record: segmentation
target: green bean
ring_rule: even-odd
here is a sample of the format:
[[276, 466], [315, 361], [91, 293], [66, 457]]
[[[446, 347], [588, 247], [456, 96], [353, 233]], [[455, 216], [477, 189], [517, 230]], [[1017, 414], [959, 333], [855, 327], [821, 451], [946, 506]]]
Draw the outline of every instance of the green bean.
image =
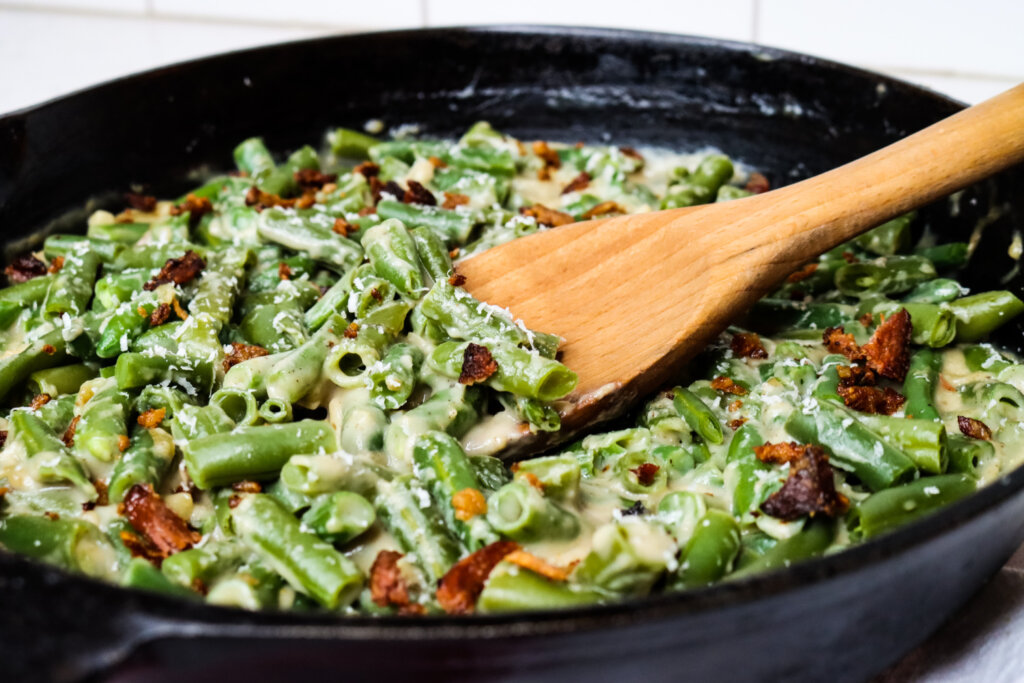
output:
[[697, 523], [692, 535], [684, 548], [679, 572], [671, 584], [674, 589], [682, 589], [710, 585], [720, 579], [731, 570], [733, 562], [740, 550], [740, 531], [739, 526], [731, 514], [718, 510], [709, 510]]
[[411, 230], [410, 234], [414, 241], [419, 260], [427, 274], [434, 280], [445, 279], [452, 270], [452, 262], [449, 251], [444, 242], [434, 231], [421, 225]]
[[881, 256], [891, 256], [906, 251], [910, 244], [910, 225], [916, 216], [916, 212], [912, 212], [899, 216], [878, 226], [854, 239], [853, 243], [865, 250]]
[[877, 492], [865, 499], [852, 510], [848, 522], [853, 533], [859, 538], [871, 538], [907, 523], [938, 508], [949, 504], [973, 492], [977, 486], [975, 479], [969, 475], [957, 473], [922, 478], [904, 485]]
[[498, 565], [492, 572], [477, 602], [478, 611], [485, 614], [535, 610], [562, 609], [600, 603], [606, 601], [606, 596], [601, 592], [568, 582], [556, 582], [517, 566], [504, 563]]
[[835, 275], [835, 286], [846, 296], [862, 297], [874, 295], [899, 293], [908, 291], [921, 282], [933, 279], [936, 275], [935, 267], [929, 260], [916, 256], [892, 256], [879, 259], [873, 262], [862, 262], [849, 264], [839, 268]]
[[131, 487], [137, 484], [149, 484], [155, 487], [161, 480], [168, 470], [174, 457], [175, 451], [173, 439], [165, 430], [159, 428], [149, 429], [139, 428], [133, 433], [130, 444], [113, 467], [108, 484], [108, 498], [113, 503], [121, 502], [124, 496]]
[[575, 500], [578, 494], [582, 475], [582, 467], [579, 461], [571, 454], [559, 454], [549, 456], [533, 458], [521, 461], [515, 466], [514, 480], [519, 481], [530, 475], [543, 486], [544, 494], [560, 500]]
[[459, 211], [445, 209], [433, 206], [406, 204], [396, 200], [384, 199], [377, 204], [377, 215], [384, 219], [397, 219], [407, 226], [427, 228], [436, 234], [448, 244], [460, 244], [465, 242], [474, 226], [475, 221], [471, 214]]
[[[485, 380], [486, 384], [500, 391], [506, 391], [516, 395], [547, 402], [564, 397], [575, 387], [578, 379], [575, 373], [559, 362], [511, 345], [492, 341], [487, 348], [497, 365], [495, 372]], [[460, 378], [470, 342], [447, 342], [438, 346], [427, 360], [431, 368], [451, 378]]]
[[808, 520], [800, 531], [792, 536], [780, 541], [768, 549], [761, 555], [729, 575], [730, 580], [744, 578], [750, 575], [788, 567], [797, 562], [822, 554], [834, 541], [836, 534], [836, 524], [830, 519], [815, 518]]
[[859, 418], [861, 422], [912, 459], [917, 467], [923, 472], [931, 474], [940, 474], [946, 470], [948, 459], [945, 428], [941, 423], [925, 419], [891, 417], [882, 415], [864, 415]]
[[724, 436], [721, 423], [711, 410], [705, 405], [703, 401], [691, 391], [682, 387], [677, 387], [672, 390], [674, 408], [681, 415], [692, 430], [708, 443], [719, 444], [723, 442]]
[[935, 406], [935, 390], [939, 372], [941, 368], [942, 356], [929, 349], [921, 349], [912, 354], [908, 372], [903, 385], [903, 393], [907, 399], [904, 408], [905, 414], [909, 417], [935, 421], [939, 421], [939, 414]]
[[1002, 325], [1024, 312], [1024, 302], [1008, 291], [991, 291], [961, 298], [949, 304], [956, 319], [956, 342], [973, 342], [981, 339]]
[[77, 393], [83, 383], [96, 377], [98, 372], [95, 366], [83, 364], [75, 364], [39, 370], [28, 376], [27, 385], [32, 394], [46, 394], [54, 397], [68, 394]]
[[314, 500], [310, 507], [301, 519], [303, 526], [311, 530], [321, 538], [335, 545], [345, 544], [366, 532], [373, 524], [376, 518], [373, 505], [363, 497], [355, 493], [343, 491], [329, 494]]
[[76, 428], [74, 445], [76, 454], [83, 455], [87, 454], [103, 462], [113, 462], [122, 452], [124, 443], [128, 441], [126, 424], [130, 408], [128, 395], [120, 390], [116, 382], [109, 379], [97, 379], [83, 385], [82, 391], [87, 398], [80, 412], [80, 420]]
[[969, 244], [962, 242], [952, 242], [930, 247], [919, 248], [914, 250], [914, 254], [931, 260], [938, 269], [956, 269], [966, 265], [969, 255]]
[[414, 555], [432, 585], [439, 581], [459, 557], [458, 546], [446, 530], [442, 519], [436, 509], [429, 504], [430, 496], [427, 491], [411, 481], [398, 480], [391, 482], [378, 483], [375, 505], [378, 516], [384, 525], [399, 542], [405, 551]]
[[582, 583], [589, 584], [622, 595], [645, 595], [664, 574], [675, 553], [675, 544], [665, 531], [651, 523], [636, 517], [630, 517], [601, 526], [593, 533], [593, 547], [577, 568], [574, 576]]
[[78, 570], [90, 576], [107, 578], [114, 563], [113, 548], [99, 529], [94, 525], [83, 520], [61, 518], [57, 519], [26, 515], [9, 515], [0, 521], [0, 544], [10, 551], [45, 561], [65, 568]]
[[963, 295], [965, 291], [961, 285], [955, 280], [944, 278], [936, 278], [936, 279], [923, 282], [917, 285], [904, 296], [901, 301], [936, 304], [949, 302]]
[[951, 434], [947, 436], [948, 469], [949, 473], [963, 473], [974, 477], [978, 477], [978, 471], [983, 462], [991, 461], [995, 455], [995, 449], [991, 442], [971, 438], [958, 434]]
[[380, 143], [377, 139], [354, 130], [343, 128], [338, 128], [328, 133], [328, 143], [333, 154], [343, 157], [356, 158], [367, 158], [370, 149]]

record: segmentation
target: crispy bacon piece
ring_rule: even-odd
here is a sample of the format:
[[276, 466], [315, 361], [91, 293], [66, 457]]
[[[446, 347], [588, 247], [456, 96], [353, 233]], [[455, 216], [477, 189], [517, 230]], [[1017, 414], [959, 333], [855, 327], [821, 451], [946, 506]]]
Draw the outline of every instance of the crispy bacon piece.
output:
[[97, 492], [97, 497], [95, 504], [99, 506], [104, 506], [109, 504], [108, 491], [108, 485], [101, 480], [94, 480], [92, 483]]
[[992, 433], [989, 427], [979, 420], [964, 416], [957, 416], [958, 429], [965, 435], [972, 438], [982, 440], [991, 440]]
[[63, 267], [66, 259], [62, 256], [54, 256], [49, 265], [47, 272], [54, 274], [60, 271]]
[[144, 212], [151, 212], [155, 210], [157, 206], [157, 200], [155, 196], [146, 195], [130, 192], [124, 194], [125, 201], [132, 209]]
[[466, 488], [454, 494], [452, 498], [452, 505], [455, 511], [456, 518], [462, 521], [468, 521], [476, 516], [487, 513], [487, 504], [486, 499], [479, 489], [471, 488]]
[[626, 213], [625, 209], [620, 205], [613, 201], [606, 201], [598, 204], [584, 212], [581, 216], [582, 219], [587, 220], [613, 213]]
[[172, 309], [179, 318], [184, 321], [189, 317], [187, 312], [181, 306], [177, 296], [173, 296], [171, 302]]
[[449, 251], [449, 255], [451, 259], [456, 259], [458, 258], [461, 251], [459, 247], [455, 247]]
[[731, 378], [724, 376], [719, 376], [712, 379], [710, 387], [716, 390], [740, 396], [747, 394], [748, 390], [742, 386], [735, 383]]
[[890, 387], [880, 388], [872, 386], [841, 386], [836, 390], [846, 406], [858, 411], [872, 414], [893, 415], [906, 401], [905, 397]]
[[419, 182], [414, 180], [406, 180], [407, 189], [401, 197], [402, 203], [410, 203], [431, 206], [436, 206], [437, 202], [435, 196]]
[[52, 397], [50, 395], [43, 393], [35, 396], [32, 400], [29, 406], [31, 410], [37, 410], [50, 401]]
[[854, 361], [864, 360], [864, 356], [852, 333], [846, 333], [843, 326], [826, 328], [823, 334], [823, 342], [827, 349], [832, 353], [841, 354]]
[[339, 217], [336, 218], [332, 227], [332, 231], [344, 237], [348, 237], [359, 229], [347, 222], [344, 218]]
[[870, 340], [862, 348], [868, 366], [880, 375], [899, 382], [903, 382], [909, 369], [910, 357], [910, 347], [912, 327], [910, 314], [905, 308], [887, 317], [875, 331]]
[[730, 412], [736, 412], [742, 407], [743, 403], [740, 399], [736, 399], [728, 405], [727, 410]]
[[287, 199], [271, 193], [265, 192], [254, 186], [248, 190], [245, 199], [246, 206], [254, 207], [258, 212], [268, 208], [274, 207], [302, 209], [311, 207], [315, 202], [315, 189], [307, 188], [300, 197]]
[[461, 287], [466, 283], [467, 279], [465, 275], [459, 273], [455, 273], [448, 278], [448, 282], [451, 286], [456, 287]]
[[754, 172], [749, 176], [748, 181], [745, 186], [746, 191], [756, 194], [763, 193], [770, 190], [770, 184], [767, 178], [762, 173]]
[[66, 446], [71, 447], [74, 443], [74, 438], [77, 426], [80, 420], [80, 415], [75, 415], [62, 436], [62, 441]]
[[582, 171], [574, 178], [562, 189], [561, 194], [567, 194], [585, 189], [589, 184], [591, 180], [589, 173]]
[[326, 184], [335, 182], [337, 179], [337, 174], [326, 174], [314, 169], [300, 169], [293, 174], [294, 179], [303, 189], [318, 189], [323, 188]]
[[166, 323], [170, 316], [171, 310], [170, 305], [164, 303], [158, 305], [153, 311], [149, 318], [149, 322], [150, 326], [155, 327]]
[[633, 158], [643, 162], [644, 158], [641, 153], [634, 148], [629, 146], [620, 146], [619, 151], [625, 156]]
[[818, 268], [818, 263], [812, 263], [814, 262], [806, 264], [796, 271], [792, 273], [787, 277], [786, 282], [791, 283], [797, 283], [806, 279], [815, 273]]
[[126, 434], [118, 435], [118, 447], [121, 452], [124, 452], [130, 445], [130, 439]]
[[383, 296], [377, 287], [375, 287], [370, 290], [371, 297], [378, 302], [383, 302]]
[[544, 485], [534, 473], [530, 472], [525, 472], [518, 475], [521, 477], [531, 486], [539, 491], [544, 492]]
[[151, 291], [166, 283], [173, 283], [177, 285], [187, 284], [197, 277], [206, 266], [204, 259], [192, 250], [188, 250], [181, 258], [168, 259], [157, 275], [142, 286], [147, 291]]
[[261, 484], [255, 481], [247, 480], [241, 480], [243, 481], [234, 482], [231, 486], [232, 490], [241, 493], [258, 493], [262, 492], [262, 488]]
[[8, 430], [0, 430], [0, 449], [6, 444], [6, 440], [8, 435]]
[[119, 536], [122, 543], [129, 551], [132, 557], [140, 557], [158, 566], [162, 563], [166, 556], [156, 548], [143, 537], [135, 533], [126, 530], [120, 532]]
[[872, 314], [868, 312], [859, 317], [858, 321], [862, 326], [866, 328], [871, 326], [874, 322], [874, 318]]
[[539, 224], [554, 227], [569, 224], [576, 221], [570, 214], [550, 209], [540, 204], [535, 204], [529, 207], [520, 207], [520, 214], [535, 218]]
[[749, 420], [746, 418], [738, 418], [729, 422], [728, 425], [733, 431], [739, 430], [738, 429]]
[[877, 375], [870, 369], [861, 365], [857, 365], [845, 366], [841, 365], [836, 368], [840, 382], [840, 386], [848, 387], [855, 386], [874, 386], [877, 381]]
[[656, 480], [657, 475], [661, 467], [653, 463], [643, 463], [637, 467], [629, 469], [637, 478], [638, 483], [642, 486], [651, 486]]
[[762, 343], [758, 334], [750, 332], [743, 332], [733, 335], [729, 346], [736, 357], [742, 358], [763, 359], [768, 357], [768, 353]]
[[532, 145], [532, 151], [542, 160], [543, 165], [538, 171], [538, 179], [543, 180], [549, 180], [551, 171], [561, 167], [561, 161], [557, 151], [553, 149], [544, 141], [535, 141]]
[[214, 211], [211, 201], [205, 197], [198, 197], [191, 193], [186, 196], [185, 201], [171, 208], [170, 214], [175, 216], [183, 214], [187, 212], [190, 214], [189, 221], [194, 226], [204, 214]]
[[343, 333], [344, 338], [353, 339], [357, 338], [359, 327], [360, 327], [358, 323], [353, 321], [349, 323]]
[[288, 264], [284, 262], [279, 263], [278, 271], [279, 279], [282, 280], [290, 280], [292, 275], [292, 269]]
[[140, 414], [137, 419], [137, 424], [147, 429], [152, 429], [160, 426], [166, 415], [166, 409], [162, 407], [148, 410]]
[[448, 164], [437, 156], [429, 156], [428, 160], [434, 168], [444, 168], [448, 166]]
[[437, 602], [448, 614], [464, 614], [471, 613], [491, 571], [507, 556], [521, 547], [513, 541], [501, 540], [484, 547], [456, 563], [442, 578], [436, 593]]
[[463, 358], [463, 363], [458, 381], [463, 384], [470, 385], [486, 380], [497, 371], [498, 366], [487, 347], [470, 342], [467, 346]]
[[844, 251], [841, 255], [846, 263], [851, 264], [859, 262], [859, 260], [853, 252], [848, 251]]
[[8, 279], [11, 284], [18, 284], [46, 274], [48, 270], [45, 263], [31, 254], [24, 254], [14, 259], [10, 265], [5, 268], [5, 273]]
[[45, 344], [41, 349], [45, 354], [49, 355], [53, 355], [56, 353], [56, 349], [53, 345]]
[[790, 461], [790, 473], [782, 488], [773, 494], [761, 505], [760, 509], [767, 514], [785, 521], [791, 521], [805, 515], [813, 517], [820, 514], [830, 517], [836, 517], [846, 512], [849, 506], [849, 500], [835, 490], [834, 475], [826, 454], [819, 446], [806, 445], [798, 456]]
[[353, 170], [354, 173], [358, 173], [362, 175], [367, 179], [378, 176], [381, 168], [375, 163], [369, 161], [365, 161], [357, 165]]
[[781, 465], [792, 461], [801, 456], [806, 446], [795, 442], [777, 443], [770, 442], [754, 448], [755, 457], [762, 462]]
[[373, 204], [376, 205], [381, 199], [383, 194], [386, 193], [401, 201], [405, 195], [405, 191], [395, 180], [390, 180], [385, 183], [380, 180], [376, 175], [369, 179], [369, 183]]
[[424, 610], [421, 604], [411, 602], [409, 588], [397, 563], [403, 556], [400, 552], [388, 550], [382, 550], [377, 554], [370, 571], [370, 590], [371, 598], [376, 605], [383, 607], [393, 606], [397, 607], [400, 614], [422, 614]]
[[269, 354], [268, 350], [257, 345], [251, 345], [239, 343], [233, 343], [228, 346], [223, 363], [223, 367], [225, 371], [237, 364], [253, 358], [265, 356]]
[[127, 493], [121, 506], [124, 514], [133, 528], [145, 537], [162, 558], [189, 548], [200, 540], [201, 536], [189, 528], [185, 521], [170, 510], [149, 484], [135, 484]]
[[467, 195], [456, 193], [444, 192], [444, 200], [442, 204], [442, 208], [447, 209], [454, 209], [458, 206], [467, 205], [471, 199]]
[[563, 581], [567, 580], [576, 562], [568, 567], [560, 567], [553, 565], [542, 559], [524, 550], [519, 549], [512, 552], [505, 556], [504, 561], [510, 562], [547, 578], [553, 581]]
[[378, 213], [375, 206], [368, 206], [360, 209], [357, 213], [361, 217]]

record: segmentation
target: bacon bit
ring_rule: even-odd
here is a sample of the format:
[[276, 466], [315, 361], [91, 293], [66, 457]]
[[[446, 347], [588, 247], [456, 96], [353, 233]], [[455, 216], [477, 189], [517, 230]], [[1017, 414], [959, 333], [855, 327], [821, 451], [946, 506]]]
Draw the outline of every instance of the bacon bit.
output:
[[718, 376], [712, 380], [710, 385], [712, 389], [740, 396], [747, 394], [748, 390], [742, 386], [735, 383], [731, 378], [724, 376]]
[[354, 227], [343, 218], [339, 217], [336, 218], [332, 227], [333, 232], [342, 236], [343, 237], [347, 237], [353, 233], [357, 232], [358, 228]]
[[63, 267], [66, 259], [62, 256], [55, 256], [51, 261], [47, 271], [52, 274], [58, 273]]
[[141, 317], [145, 318], [149, 315], [146, 311], [145, 307], [141, 305], [139, 305], [136, 310], [137, 314]]
[[754, 453], [758, 460], [765, 463], [782, 465], [791, 462], [801, 456], [806, 446], [795, 442], [781, 443], [772, 443], [770, 442], [763, 445], [754, 447]]
[[731, 340], [730, 347], [733, 353], [737, 357], [742, 358], [763, 359], [768, 357], [768, 353], [762, 343], [758, 334], [750, 332], [742, 332], [734, 335]]
[[148, 213], [154, 211], [157, 206], [157, 200], [155, 196], [146, 195], [130, 192], [124, 194], [124, 200], [132, 209]]
[[470, 385], [486, 380], [498, 370], [498, 365], [491, 354], [487, 347], [470, 342], [465, 349], [462, 366], [458, 380], [461, 384]]
[[290, 280], [292, 275], [292, 269], [288, 264], [284, 262], [279, 263], [278, 271], [279, 279], [282, 280]]
[[754, 194], [759, 194], [770, 190], [770, 184], [767, 178], [762, 173], [755, 172], [750, 175], [744, 189]]
[[458, 257], [461, 252], [460, 248], [459, 247], [455, 247], [449, 251], [449, 257], [453, 259], [459, 258]]
[[957, 416], [958, 429], [965, 435], [972, 438], [986, 441], [991, 440], [992, 433], [989, 427], [979, 420], [963, 416]]
[[448, 164], [437, 156], [429, 156], [428, 160], [434, 168], [444, 168], [448, 166]]
[[880, 326], [876, 329], [869, 342], [863, 346], [862, 350], [866, 357], [868, 366], [882, 376], [903, 383], [909, 368], [910, 358], [910, 345], [912, 329], [911, 316], [905, 308], [883, 320]]
[[785, 521], [791, 521], [805, 515], [814, 516], [820, 514], [830, 517], [834, 517], [844, 514], [850, 506], [847, 498], [835, 490], [834, 475], [826, 454], [819, 446], [806, 445], [798, 456], [790, 460], [790, 473], [783, 487], [769, 497], [760, 507], [764, 513]]
[[467, 205], [471, 199], [467, 195], [456, 193], [444, 192], [444, 200], [442, 204], [442, 208], [451, 210], [456, 208], [458, 206]]
[[[0, 486], [0, 500], [12, 490], [8, 486], [4, 486]], [[2, 438], [6, 439], [6, 431], [3, 432], [4, 437]]]
[[657, 475], [661, 467], [652, 463], [643, 463], [637, 467], [629, 469], [637, 478], [638, 483], [642, 486], [651, 486], [656, 480]]
[[236, 508], [242, 501], [242, 496], [234, 495], [229, 498], [228, 503], [230, 509]]
[[183, 321], [188, 319], [189, 315], [182, 307], [177, 297], [173, 296], [171, 300], [171, 305], [176, 315]]
[[353, 170], [353, 172], [363, 175], [367, 179], [378, 176], [381, 168], [375, 163], [369, 161], [365, 161], [357, 165]]
[[[335, 192], [338, 188], [337, 184], [333, 182], [329, 182], [324, 184], [320, 191], [325, 194], [329, 194]], [[343, 192], [341, 196], [346, 196]]]
[[43, 275], [47, 274], [47, 267], [45, 263], [31, 254], [25, 254], [16, 258], [4, 271], [8, 279], [11, 284], [19, 284]]
[[145, 291], [152, 291], [161, 285], [167, 283], [173, 283], [177, 285], [187, 284], [197, 277], [206, 266], [204, 259], [192, 250], [188, 250], [181, 258], [168, 259], [157, 275], [143, 285]]
[[853, 252], [848, 251], [844, 251], [841, 255], [844, 260], [849, 264], [857, 263], [859, 260]]
[[6, 443], [8, 432], [7, 430], [0, 430], [0, 448], [2, 448]]
[[62, 441], [67, 447], [71, 447], [74, 442], [75, 431], [80, 420], [80, 416], [74, 416], [66, 430], [62, 436]]
[[743, 403], [741, 400], [737, 399], [730, 403], [727, 408], [729, 412], [736, 412], [742, 407]]
[[425, 611], [422, 605], [411, 601], [407, 584], [397, 563], [403, 556], [400, 552], [389, 550], [382, 550], [377, 554], [370, 571], [370, 592], [372, 601], [379, 606], [383, 607], [396, 606], [400, 614], [421, 614]]
[[748, 418], [738, 418], [729, 422], [728, 425], [733, 431], [737, 430], [744, 424], [748, 421]]
[[559, 169], [561, 166], [561, 161], [556, 150], [551, 149], [545, 141], [535, 141], [532, 145], [532, 151], [542, 160], [543, 165], [537, 172], [538, 179], [544, 181], [549, 180], [553, 169]]
[[268, 350], [257, 345], [251, 345], [239, 343], [233, 343], [228, 346], [222, 365], [225, 372], [235, 365], [253, 358], [265, 356], [269, 354]]
[[407, 189], [401, 198], [401, 202], [430, 206], [436, 206], [437, 202], [435, 196], [419, 182], [414, 180], [406, 180]]
[[50, 511], [43, 512], [44, 517], [52, 521], [59, 521], [60, 517], [58, 513]]
[[233, 483], [231, 489], [240, 493], [258, 493], [262, 492], [262, 488], [261, 484], [255, 481], [247, 480], [244, 480]]
[[153, 429], [160, 426], [166, 416], [166, 409], [162, 407], [148, 410], [140, 414], [137, 419], [137, 424], [142, 427], [148, 429]]
[[168, 508], [160, 496], [156, 494], [150, 484], [134, 484], [126, 495], [119, 511], [126, 516], [132, 527], [146, 538], [159, 553], [162, 558], [191, 547], [201, 539], [200, 535], [188, 527], [185, 521]]
[[544, 492], [544, 485], [534, 473], [530, 472], [523, 472], [516, 475], [522, 477], [528, 484], [539, 491]]
[[452, 505], [455, 511], [455, 515], [456, 519], [465, 522], [476, 516], [487, 513], [487, 503], [485, 498], [479, 490], [474, 488], [465, 488], [454, 494], [452, 498]]
[[874, 316], [870, 313], [865, 313], [858, 318], [858, 322], [865, 328], [870, 327], [874, 322]]
[[585, 171], [581, 172], [574, 178], [562, 189], [561, 194], [563, 195], [582, 190], [589, 186], [591, 179], [590, 174]]
[[108, 485], [100, 480], [94, 480], [92, 483], [97, 493], [97, 497], [95, 504], [99, 506], [105, 506], [109, 504], [108, 491]]
[[83, 407], [94, 395], [94, 390], [90, 387], [82, 388], [76, 398], [75, 403], [76, 407]]
[[185, 201], [178, 205], [171, 208], [170, 214], [174, 216], [189, 213], [189, 223], [194, 226], [204, 214], [212, 212], [213, 208], [211, 201], [205, 197], [198, 197], [190, 192], [186, 197]]
[[840, 386], [837, 391], [846, 406], [858, 411], [873, 414], [891, 415], [901, 408], [906, 400], [904, 396], [889, 387], [882, 388], [867, 386]]
[[797, 283], [806, 279], [815, 273], [818, 268], [819, 263], [809, 263], [806, 264], [798, 270], [792, 273], [787, 277], [786, 282], [791, 283]]
[[467, 279], [465, 275], [457, 273], [455, 273], [448, 278], [448, 282], [451, 286], [456, 287], [461, 287], [466, 283]]
[[492, 570], [507, 556], [521, 547], [513, 541], [501, 540], [484, 547], [456, 563], [442, 578], [436, 593], [437, 601], [444, 611], [450, 614], [467, 614], [473, 612], [477, 600]]
[[300, 169], [293, 174], [294, 180], [303, 188], [321, 189], [327, 184], [337, 181], [337, 174], [326, 174], [314, 169]]
[[951, 383], [941, 374], [939, 374], [939, 380], [940, 386], [944, 389], [948, 391], [955, 392], [957, 388]]
[[144, 538], [134, 533], [125, 530], [120, 532], [119, 536], [122, 543], [129, 551], [132, 557], [140, 557], [158, 566], [161, 565], [165, 555], [158, 550]]
[[383, 296], [377, 287], [375, 287], [370, 290], [371, 297], [378, 302], [383, 302]]
[[534, 204], [533, 206], [520, 208], [520, 214], [535, 218], [538, 224], [553, 227], [574, 223], [575, 219], [569, 214], [555, 210], [550, 209], [540, 204]]
[[37, 410], [50, 401], [52, 397], [50, 395], [43, 393], [45, 394], [39, 394], [34, 397], [29, 405], [31, 410]]
[[358, 216], [362, 217], [378, 213], [375, 206], [368, 206], [360, 209], [357, 213]]
[[254, 207], [259, 213], [267, 208], [275, 207], [303, 209], [312, 206], [315, 202], [315, 189], [307, 188], [300, 197], [287, 199], [271, 193], [265, 192], [254, 186], [248, 190], [245, 199], [246, 206]]
[[48, 355], [53, 355], [56, 353], [56, 349], [53, 345], [49, 344], [45, 344], [41, 349], [42, 352]]
[[596, 205], [582, 214], [580, 218], [587, 220], [597, 217], [613, 213], [626, 213], [626, 210], [620, 205], [613, 201], [606, 201]]
[[343, 337], [350, 339], [356, 339], [360, 325], [354, 321], [349, 323], [343, 333]]
[[378, 177], [374, 176], [369, 179], [369, 185], [373, 202], [376, 205], [381, 199], [384, 193], [390, 194], [396, 199], [400, 201], [404, 198], [405, 191], [395, 180], [390, 180], [385, 183], [381, 181]]
[[846, 387], [855, 386], [873, 386], [877, 383], [877, 378], [874, 372], [868, 368], [860, 365], [854, 365], [852, 366], [836, 366], [837, 374], [840, 380], [840, 386]]
[[130, 438], [126, 435], [122, 434], [118, 436], [118, 447], [121, 452], [124, 452], [130, 445]]
[[633, 158], [643, 162], [645, 158], [635, 148], [628, 146], [620, 146], [619, 151], [625, 156]]
[[846, 333], [843, 326], [826, 328], [823, 334], [823, 343], [828, 350], [832, 353], [841, 354], [854, 361], [858, 361], [863, 360], [864, 356], [852, 333]]
[[170, 318], [171, 308], [168, 304], [159, 304], [153, 311], [149, 318], [149, 323], [152, 328], [163, 324]]
[[505, 556], [504, 561], [510, 562], [553, 581], [566, 581], [577, 563], [578, 565], [578, 560], [568, 567], [558, 567], [524, 550], [520, 549], [512, 552]]

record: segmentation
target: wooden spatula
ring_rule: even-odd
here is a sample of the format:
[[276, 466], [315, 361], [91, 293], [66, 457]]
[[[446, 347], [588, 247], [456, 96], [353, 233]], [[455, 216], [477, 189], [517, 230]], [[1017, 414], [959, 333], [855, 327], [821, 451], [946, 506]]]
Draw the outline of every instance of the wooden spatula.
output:
[[562, 361], [579, 375], [579, 383], [562, 415], [562, 432], [510, 444], [512, 452], [521, 452], [566, 439], [587, 426], [620, 414], [667, 380], [733, 320], [806, 261], [891, 218], [989, 176], [1024, 159], [1024, 83], [867, 156], [826, 173], [774, 191], [734, 201], [570, 224], [509, 243], [459, 263], [456, 269], [467, 278], [466, 287], [477, 298], [509, 309], [529, 327], [564, 336]]

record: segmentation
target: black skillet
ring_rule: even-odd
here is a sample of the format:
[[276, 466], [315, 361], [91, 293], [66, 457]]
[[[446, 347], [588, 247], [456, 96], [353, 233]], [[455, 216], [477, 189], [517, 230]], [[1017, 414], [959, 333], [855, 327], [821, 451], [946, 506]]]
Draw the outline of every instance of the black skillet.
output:
[[[517, 27], [431, 30], [335, 37], [239, 52], [160, 69], [113, 82], [0, 118], [0, 228], [9, 257], [46, 229], [82, 228], [82, 205], [117, 206], [114, 197], [134, 185], [167, 197], [196, 184], [188, 173], [201, 166], [227, 168], [233, 144], [260, 134], [279, 152], [315, 139], [332, 125], [360, 126], [369, 119], [418, 124], [426, 135], [454, 136], [479, 118], [520, 137], [661, 145], [685, 151], [714, 146], [761, 170], [777, 185], [835, 167], [955, 112], [963, 105], [898, 80], [800, 55], [743, 44], [687, 37], [604, 30]], [[119, 589], [0, 552], [0, 680], [79, 680], [450, 680], [487, 678], [568, 680], [864, 680], [922, 641], [989, 579], [1024, 538], [1024, 470], [1020, 470], [946, 510], [871, 543], [783, 571], [698, 591], [583, 610], [497, 617], [406, 619], [353, 619], [297, 614], [252, 614]], [[998, 281], [1013, 265], [1006, 253], [1013, 230], [1024, 226], [1021, 167], [964, 192], [952, 216], [946, 200], [924, 210], [919, 222], [946, 239], [965, 239], [981, 216], [992, 218], [963, 281], [976, 289], [1007, 286], [1020, 294], [1022, 280]], [[1019, 350], [1024, 339], [1018, 323], [999, 341]]]

